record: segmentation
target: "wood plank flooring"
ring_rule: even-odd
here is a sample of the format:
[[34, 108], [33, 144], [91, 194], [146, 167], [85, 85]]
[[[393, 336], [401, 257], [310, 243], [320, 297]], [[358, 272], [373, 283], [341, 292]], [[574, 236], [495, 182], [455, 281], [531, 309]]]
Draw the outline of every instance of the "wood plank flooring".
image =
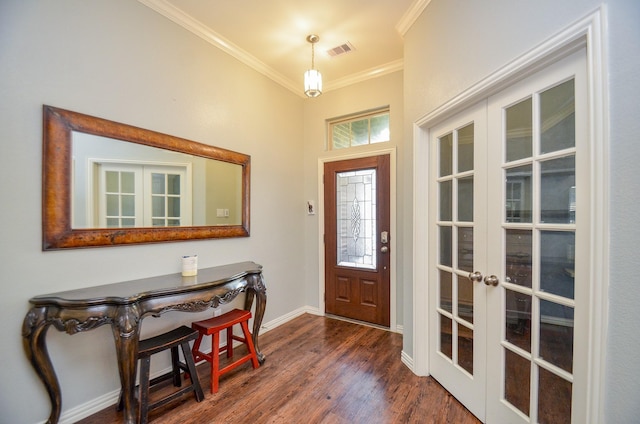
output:
[[[260, 345], [267, 361], [255, 371], [248, 363], [220, 377], [220, 391], [213, 396], [209, 391], [209, 363], [198, 366], [199, 378], [205, 392], [205, 400], [197, 404], [192, 393], [164, 408], [152, 412], [149, 418], [155, 424], [209, 423], [250, 424], [275, 423], [335, 424], [438, 423], [477, 424], [478, 420], [432, 378], [415, 376], [401, 361], [402, 335], [335, 319], [304, 314], [261, 336]], [[122, 423], [122, 414], [115, 411], [114, 405], [79, 422], [83, 424], [95, 424]], [[238, 354], [244, 353], [244, 347], [237, 347]]]

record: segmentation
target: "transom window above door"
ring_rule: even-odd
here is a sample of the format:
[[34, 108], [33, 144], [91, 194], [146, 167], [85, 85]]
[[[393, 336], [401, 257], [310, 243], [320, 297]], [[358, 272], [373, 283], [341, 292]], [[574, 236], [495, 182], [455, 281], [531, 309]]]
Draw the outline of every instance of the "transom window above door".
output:
[[390, 114], [388, 107], [379, 109], [328, 120], [329, 150], [335, 150], [390, 141], [389, 118]]

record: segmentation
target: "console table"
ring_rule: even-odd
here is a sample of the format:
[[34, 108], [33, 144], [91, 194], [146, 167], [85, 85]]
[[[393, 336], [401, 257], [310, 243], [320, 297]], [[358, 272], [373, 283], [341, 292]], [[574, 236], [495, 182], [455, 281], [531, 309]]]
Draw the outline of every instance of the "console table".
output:
[[266, 289], [262, 274], [262, 266], [251, 261], [197, 270], [199, 275], [192, 277], [184, 277], [179, 273], [56, 293], [34, 297], [29, 301], [32, 305], [24, 320], [22, 333], [25, 352], [38, 375], [46, 387], [51, 403], [51, 413], [47, 422], [53, 424], [59, 421], [61, 409], [61, 395], [60, 386], [48, 353], [45, 335], [51, 324], [58, 330], [73, 334], [90, 330], [106, 324], [111, 325], [116, 347], [119, 373], [124, 396], [124, 423], [135, 423], [137, 419], [134, 395], [140, 325], [143, 318], [150, 315], [157, 316], [169, 311], [198, 312], [230, 302], [240, 293], [246, 292], [245, 309], [250, 310], [255, 297], [256, 301], [252, 338], [261, 364], [266, 359], [259, 349], [258, 336], [266, 305]]

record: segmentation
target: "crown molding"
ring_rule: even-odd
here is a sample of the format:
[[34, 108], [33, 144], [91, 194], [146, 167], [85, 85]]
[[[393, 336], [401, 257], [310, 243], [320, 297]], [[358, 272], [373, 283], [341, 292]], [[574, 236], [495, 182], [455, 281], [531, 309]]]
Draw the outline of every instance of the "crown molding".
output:
[[325, 85], [325, 91], [329, 91], [344, 87], [388, 74], [403, 70], [403, 59], [398, 59], [398, 60], [379, 66], [365, 70], [361, 72], [338, 79], [332, 81]]
[[[137, 0], [142, 4], [162, 15], [243, 63], [301, 97], [306, 99], [301, 87], [295, 82], [282, 75], [269, 66], [230, 41], [190, 15], [185, 13], [165, 0]], [[329, 83], [325, 81], [324, 92], [333, 90], [404, 69], [403, 68], [403, 59], [389, 63], [335, 80]], [[416, 0], [411, 10], [415, 9], [415, 4], [431, 0]]]
[[270, 67], [216, 32], [201, 22], [164, 0], [137, 0], [142, 4], [157, 12], [228, 54], [250, 67], [288, 89], [298, 94], [302, 91], [299, 86]]
[[403, 37], [431, 1], [432, 0], [415, 0], [406, 12], [399, 21], [395, 27], [398, 32]]

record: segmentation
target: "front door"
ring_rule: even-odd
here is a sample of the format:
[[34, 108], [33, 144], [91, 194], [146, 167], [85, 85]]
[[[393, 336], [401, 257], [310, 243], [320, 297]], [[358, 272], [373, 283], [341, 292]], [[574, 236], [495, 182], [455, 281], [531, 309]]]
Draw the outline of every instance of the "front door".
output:
[[390, 323], [390, 196], [390, 155], [376, 156], [324, 163], [325, 267], [325, 305], [326, 313], [388, 327]]
[[588, 262], [590, 185], [586, 85], [584, 51], [580, 51], [508, 88], [431, 130], [431, 192], [438, 194], [430, 213], [430, 251], [431, 344], [430, 363], [432, 375], [482, 421], [489, 423], [576, 423], [585, 421], [588, 353], [589, 305]]

